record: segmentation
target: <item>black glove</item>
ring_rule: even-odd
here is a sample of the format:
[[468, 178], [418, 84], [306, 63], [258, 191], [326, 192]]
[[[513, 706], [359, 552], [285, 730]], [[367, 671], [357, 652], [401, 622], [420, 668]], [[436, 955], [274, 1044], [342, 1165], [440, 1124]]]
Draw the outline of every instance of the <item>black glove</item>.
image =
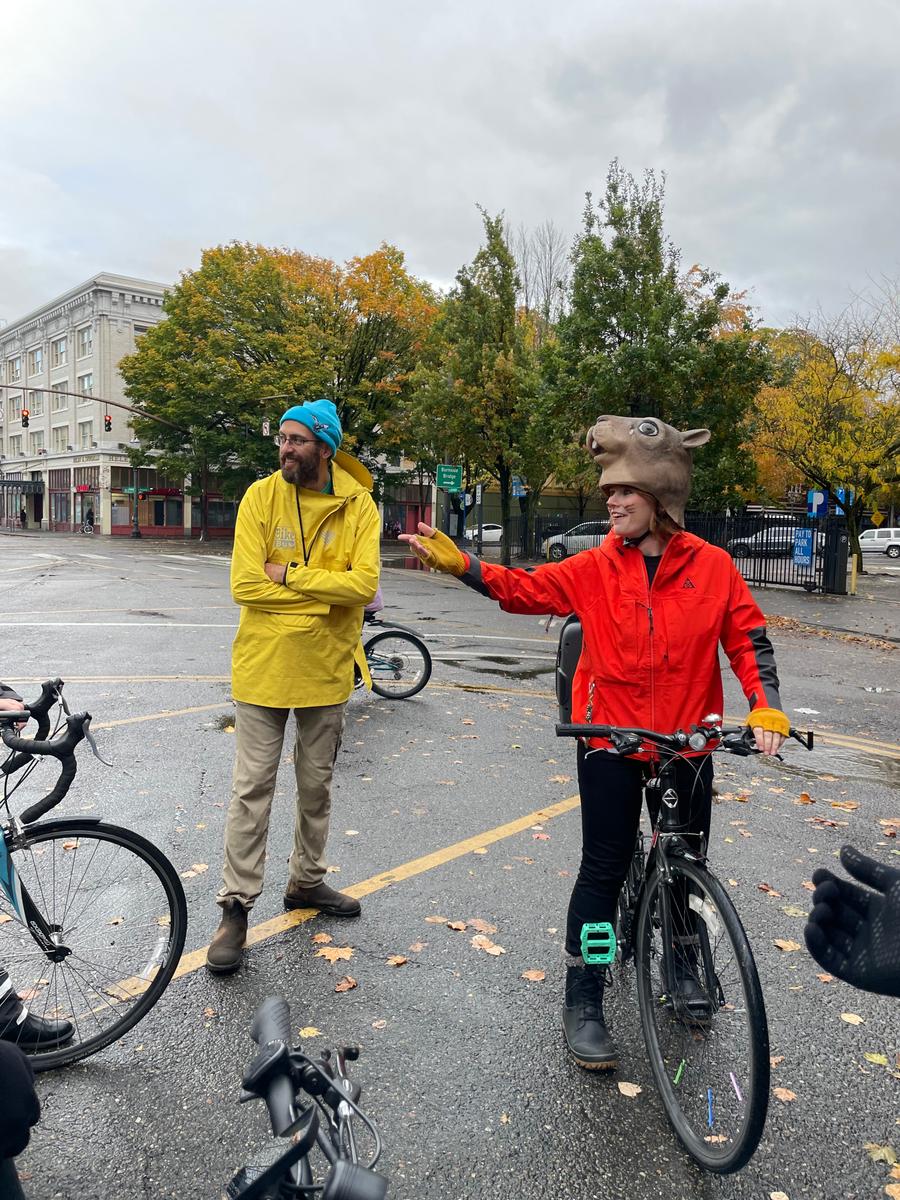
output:
[[34, 1078], [31, 1065], [25, 1055], [13, 1044], [0, 1041], [0, 1159], [13, 1157], [21, 1153], [28, 1144], [31, 1128], [40, 1118], [40, 1105], [32, 1083]]
[[850, 845], [845, 845], [840, 852], [841, 862], [850, 875], [873, 890], [837, 877], [829, 869], [819, 868], [813, 874], [813, 882], [817, 885], [813, 897], [813, 906], [805, 930], [805, 940], [811, 955], [830, 973], [860, 989], [900, 998], [900, 871], [866, 856]]

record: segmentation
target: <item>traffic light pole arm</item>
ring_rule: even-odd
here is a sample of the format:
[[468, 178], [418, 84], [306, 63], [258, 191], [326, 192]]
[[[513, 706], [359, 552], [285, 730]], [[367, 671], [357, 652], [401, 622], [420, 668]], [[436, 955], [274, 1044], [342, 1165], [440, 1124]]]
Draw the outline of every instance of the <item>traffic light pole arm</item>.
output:
[[[141, 419], [159, 424], [192, 437], [192, 431], [160, 417], [145, 412], [125, 403], [110, 400], [91, 394], [87, 398], [105, 406], [114, 407], [128, 412]], [[86, 394], [82, 392], [69, 391], [61, 389], [38, 387], [27, 387], [21, 384], [0, 384], [0, 389], [5, 391], [38, 392], [49, 395], [64, 395], [77, 398], [84, 399]]]

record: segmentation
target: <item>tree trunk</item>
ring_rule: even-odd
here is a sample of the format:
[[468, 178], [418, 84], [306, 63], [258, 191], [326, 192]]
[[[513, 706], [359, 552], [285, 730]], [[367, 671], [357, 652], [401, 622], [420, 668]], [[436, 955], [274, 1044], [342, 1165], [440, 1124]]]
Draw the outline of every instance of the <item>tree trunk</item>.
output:
[[511, 483], [511, 471], [506, 463], [501, 460], [498, 464], [498, 481], [500, 493], [501, 511], [501, 522], [503, 529], [501, 544], [501, 564], [509, 567], [511, 559], [510, 551]]

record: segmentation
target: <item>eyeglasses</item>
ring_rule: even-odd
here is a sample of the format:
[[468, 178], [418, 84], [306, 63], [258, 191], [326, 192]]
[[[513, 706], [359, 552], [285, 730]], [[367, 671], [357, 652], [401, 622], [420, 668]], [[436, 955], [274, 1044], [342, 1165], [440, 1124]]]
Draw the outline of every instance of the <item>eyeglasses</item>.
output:
[[287, 444], [295, 448], [305, 445], [313, 444], [319, 439], [313, 438], [308, 438], [297, 435], [289, 435], [278, 432], [273, 439], [276, 445], [280, 447]]

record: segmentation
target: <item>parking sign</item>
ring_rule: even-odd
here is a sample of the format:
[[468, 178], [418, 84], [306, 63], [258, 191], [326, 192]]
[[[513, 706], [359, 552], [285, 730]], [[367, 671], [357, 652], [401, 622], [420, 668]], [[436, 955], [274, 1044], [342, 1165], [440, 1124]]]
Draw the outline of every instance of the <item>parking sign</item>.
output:
[[793, 562], [796, 567], [812, 567], [813, 553], [813, 529], [797, 529], [795, 533], [793, 551]]

